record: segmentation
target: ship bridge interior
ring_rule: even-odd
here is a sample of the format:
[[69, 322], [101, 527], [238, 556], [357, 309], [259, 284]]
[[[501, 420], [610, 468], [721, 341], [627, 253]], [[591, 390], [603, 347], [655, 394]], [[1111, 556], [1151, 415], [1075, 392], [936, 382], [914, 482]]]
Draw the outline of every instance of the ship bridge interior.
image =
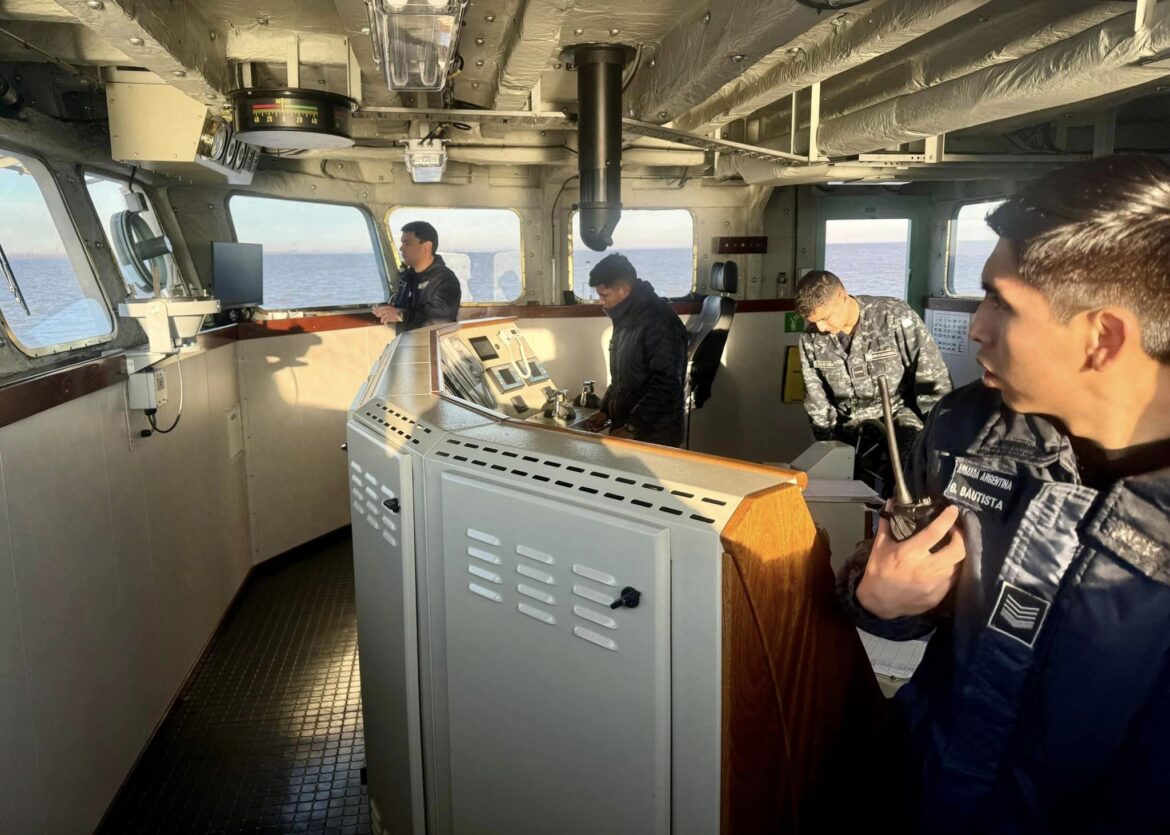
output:
[[[492, 319], [491, 339], [513, 327], [551, 380], [574, 396], [588, 379], [605, 388], [611, 327], [588, 283], [588, 271], [608, 250], [625, 252], [685, 321], [698, 316], [708, 295], [735, 300], [735, 314], [707, 401], [689, 416], [689, 458], [597, 449], [575, 439], [536, 444], [551, 461], [594, 455], [597, 469], [617, 478], [674, 479], [677, 492], [736, 474], [755, 491], [804, 484], [798, 473], [770, 482], [755, 469], [795, 461], [812, 442], [791, 359], [804, 324], [793, 310], [794, 283], [811, 269], [835, 269], [852, 292], [900, 296], [926, 320], [958, 385], [979, 376], [966, 326], [980, 301], [979, 268], [994, 242], [982, 220], [1022, 183], [1068, 163], [1119, 152], [1170, 153], [1170, 2], [1163, 0], [473, 0], [451, 3], [438, 89], [395, 89], [390, 18], [418, 0], [0, 0], [0, 716], [0, 832], [70, 833], [118, 828], [135, 763], [160, 763], [145, 751], [201, 692], [192, 675], [218, 668], [205, 653], [234, 645], [221, 629], [249, 621], [232, 602], [261, 596], [263, 574], [283, 558], [321, 589], [320, 604], [353, 619], [328, 578], [300, 561], [314, 542], [336, 557], [337, 532], [357, 527], [347, 418], [392, 446], [423, 424], [460, 442], [512, 444], [514, 426], [488, 424], [482, 402], [464, 412], [430, 404], [429, 376], [396, 388], [391, 375], [441, 367], [440, 342], [407, 345], [369, 311], [390, 299], [402, 261], [398, 242], [404, 222], [432, 219], [464, 292], [458, 324]], [[416, 831], [458, 831], [459, 806], [444, 819], [430, 799], [409, 818]], [[233, 285], [241, 262], [263, 266], [263, 290]], [[269, 633], [295, 655], [321, 633]], [[646, 826], [665, 832], [686, 810], [655, 809]], [[725, 519], [687, 505], [685, 524], [731, 524]], [[447, 777], [419, 770], [412, 803]], [[716, 500], [738, 503], [751, 491], [724, 485]], [[296, 612], [272, 607], [273, 619], [296, 625]], [[271, 809], [269, 823], [270, 831], [294, 831]], [[468, 485], [448, 478], [449, 502]], [[693, 539], [720, 548], [712, 528]], [[732, 263], [739, 281], [715, 284]], [[812, 522], [798, 528], [815, 549]]]

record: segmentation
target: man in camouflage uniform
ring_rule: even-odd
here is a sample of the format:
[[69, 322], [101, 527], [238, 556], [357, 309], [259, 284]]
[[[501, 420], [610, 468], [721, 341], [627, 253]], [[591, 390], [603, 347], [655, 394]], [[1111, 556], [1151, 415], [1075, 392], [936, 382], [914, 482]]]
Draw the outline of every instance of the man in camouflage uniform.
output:
[[952, 389], [950, 377], [939, 350], [920, 317], [904, 302], [890, 297], [848, 296], [838, 276], [827, 271], [813, 271], [803, 276], [796, 289], [795, 308], [809, 323], [800, 340], [802, 368], [806, 393], [804, 403], [816, 440], [837, 440], [856, 446], [865, 422], [882, 420], [882, 410], [878, 378], [885, 375], [889, 386], [896, 433], [904, 461], [933, 404]]

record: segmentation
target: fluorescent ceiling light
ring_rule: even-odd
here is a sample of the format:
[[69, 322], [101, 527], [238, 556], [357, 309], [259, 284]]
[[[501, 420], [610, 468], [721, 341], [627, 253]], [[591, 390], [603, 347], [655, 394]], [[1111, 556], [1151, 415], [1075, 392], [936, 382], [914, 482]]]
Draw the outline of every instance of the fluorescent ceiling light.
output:
[[383, 71], [387, 85], [392, 91], [441, 91], [445, 86], [459, 31], [465, 4], [464, 0], [366, 0], [375, 61]]

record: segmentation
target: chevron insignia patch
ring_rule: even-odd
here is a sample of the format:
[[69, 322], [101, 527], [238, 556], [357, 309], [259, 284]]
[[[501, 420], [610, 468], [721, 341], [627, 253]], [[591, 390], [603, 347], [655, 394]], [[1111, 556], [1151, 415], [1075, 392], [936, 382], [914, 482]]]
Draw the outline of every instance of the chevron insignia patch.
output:
[[1009, 583], [1005, 582], [1001, 584], [999, 597], [988, 622], [990, 628], [1016, 640], [1031, 648], [1034, 644], [1049, 608], [1048, 602]]

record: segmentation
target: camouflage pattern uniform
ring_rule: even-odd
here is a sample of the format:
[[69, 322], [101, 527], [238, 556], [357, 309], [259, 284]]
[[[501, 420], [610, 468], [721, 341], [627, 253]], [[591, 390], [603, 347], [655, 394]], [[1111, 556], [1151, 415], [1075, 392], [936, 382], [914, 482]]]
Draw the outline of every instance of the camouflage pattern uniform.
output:
[[937, 401], [953, 389], [950, 377], [939, 350], [920, 317], [905, 302], [889, 297], [855, 296], [861, 313], [847, 354], [836, 334], [819, 333], [813, 325], [800, 337], [802, 369], [806, 394], [804, 403], [816, 439], [855, 442], [863, 422], [883, 419], [878, 377], [885, 375], [890, 388], [893, 417], [904, 454], [923, 425], [923, 420]]

